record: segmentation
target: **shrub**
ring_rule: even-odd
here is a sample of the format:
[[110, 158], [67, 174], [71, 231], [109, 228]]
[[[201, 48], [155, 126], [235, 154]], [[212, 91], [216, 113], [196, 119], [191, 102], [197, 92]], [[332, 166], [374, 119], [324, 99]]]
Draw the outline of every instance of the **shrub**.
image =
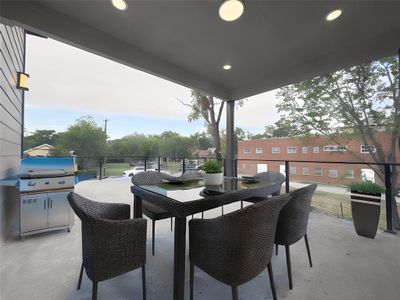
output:
[[385, 192], [385, 188], [371, 181], [367, 180], [368, 181], [357, 182], [353, 182], [349, 185], [349, 189], [355, 192], [370, 194], [379, 194]]
[[209, 173], [221, 173], [222, 171], [222, 166], [221, 162], [220, 162], [216, 160], [209, 160], [205, 162], [201, 168], [204, 172]]

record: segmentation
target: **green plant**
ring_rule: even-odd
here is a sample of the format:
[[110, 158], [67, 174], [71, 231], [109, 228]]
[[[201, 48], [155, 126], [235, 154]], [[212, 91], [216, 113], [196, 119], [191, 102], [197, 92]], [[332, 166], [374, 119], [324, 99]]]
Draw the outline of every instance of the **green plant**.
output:
[[385, 188], [371, 181], [367, 180], [368, 181], [357, 182], [353, 182], [349, 185], [349, 189], [352, 191], [361, 193], [372, 194], [379, 194], [385, 192]]
[[221, 162], [220, 162], [216, 160], [208, 160], [202, 165], [201, 169], [206, 173], [221, 173], [222, 171], [222, 166]]

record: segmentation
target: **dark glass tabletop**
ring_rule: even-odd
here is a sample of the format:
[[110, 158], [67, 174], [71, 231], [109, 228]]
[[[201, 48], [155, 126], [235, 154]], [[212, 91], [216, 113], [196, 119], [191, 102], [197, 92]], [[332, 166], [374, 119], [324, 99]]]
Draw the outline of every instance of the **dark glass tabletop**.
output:
[[273, 182], [257, 180], [250, 178], [229, 178], [225, 177], [222, 186], [205, 186], [202, 179], [175, 181], [167, 182], [169, 181], [154, 185], [141, 185], [140, 188], [153, 193], [164, 196], [179, 202], [187, 202], [196, 200], [200, 200], [204, 198], [223, 195], [232, 192], [241, 190], [261, 188], [275, 184]]

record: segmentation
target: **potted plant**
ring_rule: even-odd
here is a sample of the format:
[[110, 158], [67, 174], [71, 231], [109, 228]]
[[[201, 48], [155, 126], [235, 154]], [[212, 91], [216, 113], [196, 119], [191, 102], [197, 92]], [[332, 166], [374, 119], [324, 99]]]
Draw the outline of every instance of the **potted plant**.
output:
[[201, 169], [205, 172], [204, 177], [203, 175], [204, 184], [207, 185], [221, 185], [223, 182], [223, 173], [222, 166], [221, 162], [220, 162], [216, 160], [207, 160], [203, 165]]
[[351, 190], [351, 198], [352, 216], [355, 229], [358, 235], [370, 238], [375, 238], [379, 224], [380, 210], [381, 195], [385, 190], [383, 187], [371, 181], [366, 181], [358, 182], [354, 182], [349, 185], [349, 189]]

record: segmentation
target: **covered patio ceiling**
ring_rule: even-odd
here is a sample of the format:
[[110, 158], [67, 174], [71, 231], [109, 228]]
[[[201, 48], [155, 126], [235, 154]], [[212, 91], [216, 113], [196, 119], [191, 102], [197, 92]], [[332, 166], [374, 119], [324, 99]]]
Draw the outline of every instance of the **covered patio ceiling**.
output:
[[[226, 22], [219, 18], [218, 9], [221, 1], [167, 1], [128, 1], [128, 10], [118, 11], [109, 0], [98, 1], [2, 1], [0, 12], [3, 22], [18, 24], [33, 32], [56, 39], [191, 88], [197, 89], [225, 100], [237, 100], [356, 64], [395, 54], [400, 47], [400, 1], [245, 1], [245, 11], [241, 18], [233, 22]], [[326, 22], [325, 15], [337, 7], [343, 10], [342, 17], [332, 22]], [[222, 69], [223, 64], [229, 64], [233, 67], [228, 71]]]

